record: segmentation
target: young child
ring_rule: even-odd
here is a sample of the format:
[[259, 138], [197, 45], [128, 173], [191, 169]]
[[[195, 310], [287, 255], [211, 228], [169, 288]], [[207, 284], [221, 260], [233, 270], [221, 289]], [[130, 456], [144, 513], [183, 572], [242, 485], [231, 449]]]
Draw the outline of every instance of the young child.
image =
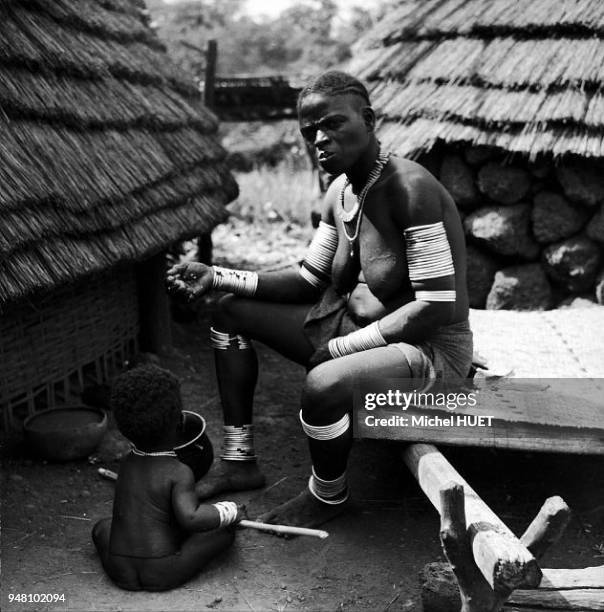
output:
[[121, 589], [159, 591], [174, 588], [198, 574], [206, 563], [232, 544], [234, 537], [234, 524], [243, 518], [244, 509], [233, 502], [220, 502], [216, 504], [201, 504], [197, 498], [193, 473], [190, 467], [179, 461], [172, 449], [179, 444], [179, 435], [182, 425], [182, 403], [178, 379], [168, 371], [153, 365], [143, 365], [120, 375], [114, 383], [111, 394], [111, 405], [119, 429], [133, 444], [132, 452], [122, 463], [116, 486], [112, 518], [101, 519], [93, 528], [92, 537], [106, 573]]

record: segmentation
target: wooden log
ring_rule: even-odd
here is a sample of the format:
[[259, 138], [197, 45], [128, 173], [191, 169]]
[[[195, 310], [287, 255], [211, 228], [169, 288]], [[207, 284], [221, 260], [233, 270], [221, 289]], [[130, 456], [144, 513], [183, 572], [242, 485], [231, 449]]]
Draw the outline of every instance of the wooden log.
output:
[[217, 43], [215, 39], [210, 39], [207, 44], [204, 89], [204, 105], [209, 109], [214, 110], [215, 104], [215, 87], [216, 75], [217, 53]]
[[458, 583], [461, 602], [461, 612], [499, 612], [507, 593], [496, 593], [487, 582], [475, 562], [471, 546], [471, 536], [470, 531], [466, 529], [464, 494], [464, 489], [462, 485], [452, 482], [440, 491], [441, 524], [440, 537], [443, 549]]
[[[545, 552], [549, 546], [558, 541], [565, 529], [570, 519], [570, 510], [564, 500], [558, 496], [553, 496], [545, 501], [535, 518], [528, 527], [520, 540], [536, 558], [540, 558]], [[422, 598], [426, 612], [447, 612], [460, 609], [461, 599], [458, 585], [453, 572], [447, 564], [441, 563], [431, 563], [426, 565], [420, 573], [420, 579]], [[557, 570], [542, 570], [544, 574], [541, 584], [545, 583], [545, 573]], [[590, 584], [583, 575], [584, 587]], [[575, 572], [584, 570], [562, 570], [566, 572]], [[560, 588], [574, 588], [567, 585]], [[594, 577], [593, 581], [597, 582], [598, 578]]]
[[[556, 610], [573, 611], [577, 610], [596, 611], [604, 611], [604, 587], [602, 588], [578, 589], [568, 589], [546, 590], [539, 589], [533, 590], [517, 590], [509, 597], [509, 605], [519, 607], [521, 610], [523, 606], [535, 607], [539, 607], [546, 610]], [[504, 606], [504, 611], [508, 608]]]
[[538, 560], [551, 545], [558, 541], [566, 528], [570, 519], [571, 513], [569, 508], [562, 498], [558, 496], [553, 496], [545, 501], [539, 512], [521, 537], [521, 541]]
[[546, 568], [542, 570], [543, 578], [538, 590], [557, 589], [604, 589], [604, 565], [577, 569], [560, 569]]
[[172, 348], [171, 320], [168, 297], [165, 287], [166, 258], [163, 252], [149, 258], [138, 265], [137, 274], [140, 320], [140, 350], [157, 354], [167, 354]]
[[[538, 589], [534, 590], [519, 590], [514, 592], [509, 599], [509, 609], [518, 609], [523, 611], [532, 606], [538, 606], [542, 609], [549, 610], [588, 610], [593, 611], [604, 610], [604, 565], [600, 566], [576, 569], [555, 569], [547, 568], [543, 569], [543, 579]], [[508, 604], [503, 608], [508, 611]]]
[[434, 446], [425, 444], [415, 444], [409, 446], [404, 453], [405, 463], [417, 479], [420, 486], [442, 517], [440, 490], [452, 482], [462, 485], [464, 489], [466, 523], [471, 535], [471, 544], [475, 562], [492, 589], [499, 593], [507, 592], [520, 587], [536, 587], [541, 579], [541, 572], [534, 557], [509, 529], [486, 504]]
[[[534, 609], [567, 610], [585, 609], [590, 610], [599, 610], [598, 605], [604, 601], [604, 566], [577, 569], [562, 569], [542, 568], [543, 578], [538, 590], [516, 590], [503, 607], [504, 611], [518, 610], [529, 612]], [[450, 612], [461, 608], [461, 599], [456, 578], [448, 563], [434, 563], [425, 564], [420, 573], [421, 597], [425, 612]], [[592, 606], [587, 608], [578, 606]]]
[[[477, 405], [465, 405], [452, 411], [443, 406], [426, 404], [410, 405], [404, 409], [398, 405], [375, 406], [371, 411], [356, 410], [355, 436], [361, 438], [388, 439], [411, 442], [427, 442], [438, 444], [524, 450], [581, 454], [604, 454], [604, 427], [601, 416], [604, 409], [597, 381], [586, 379], [568, 379], [568, 381], [532, 381], [524, 378], [481, 382], [476, 391]], [[373, 382], [361, 383], [360, 396], [373, 392], [384, 392], [383, 384], [378, 390]], [[397, 390], [397, 381], [393, 379], [391, 389]]]

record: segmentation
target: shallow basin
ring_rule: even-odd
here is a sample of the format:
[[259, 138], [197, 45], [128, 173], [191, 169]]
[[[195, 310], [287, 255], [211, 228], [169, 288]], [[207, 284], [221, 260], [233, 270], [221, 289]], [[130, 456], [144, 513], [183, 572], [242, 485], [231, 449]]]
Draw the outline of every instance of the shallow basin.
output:
[[83, 405], [74, 405], [43, 410], [28, 417], [23, 424], [25, 440], [30, 449], [39, 456], [52, 461], [65, 461], [83, 458], [87, 457], [98, 445], [107, 429], [107, 414], [101, 409]]

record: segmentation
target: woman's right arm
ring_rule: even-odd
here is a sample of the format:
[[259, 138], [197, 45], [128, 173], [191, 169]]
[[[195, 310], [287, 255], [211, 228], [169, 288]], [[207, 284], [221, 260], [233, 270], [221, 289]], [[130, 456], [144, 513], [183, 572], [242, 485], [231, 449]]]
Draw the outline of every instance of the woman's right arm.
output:
[[338, 237], [333, 218], [333, 190], [329, 190], [325, 197], [320, 225], [316, 231], [299, 268], [294, 267], [270, 272], [257, 272], [232, 269], [192, 262], [174, 265], [168, 272], [166, 280], [169, 292], [188, 300], [197, 299], [213, 289], [232, 293], [236, 295], [274, 302], [307, 303], [315, 300], [321, 292], [330, 282], [331, 266], [338, 242]]

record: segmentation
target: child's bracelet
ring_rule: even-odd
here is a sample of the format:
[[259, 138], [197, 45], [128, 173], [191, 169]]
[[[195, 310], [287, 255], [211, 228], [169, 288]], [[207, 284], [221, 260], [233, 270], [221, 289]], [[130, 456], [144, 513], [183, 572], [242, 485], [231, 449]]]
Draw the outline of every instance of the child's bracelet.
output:
[[250, 297], [254, 295], [256, 291], [258, 282], [258, 274], [255, 272], [230, 269], [217, 266], [212, 266], [214, 274], [213, 275], [212, 288], [222, 291], [227, 291], [241, 296]]
[[223, 501], [212, 504], [218, 511], [220, 520], [219, 527], [223, 527], [231, 524], [235, 522], [237, 518], [238, 508], [236, 502], [227, 501]]

